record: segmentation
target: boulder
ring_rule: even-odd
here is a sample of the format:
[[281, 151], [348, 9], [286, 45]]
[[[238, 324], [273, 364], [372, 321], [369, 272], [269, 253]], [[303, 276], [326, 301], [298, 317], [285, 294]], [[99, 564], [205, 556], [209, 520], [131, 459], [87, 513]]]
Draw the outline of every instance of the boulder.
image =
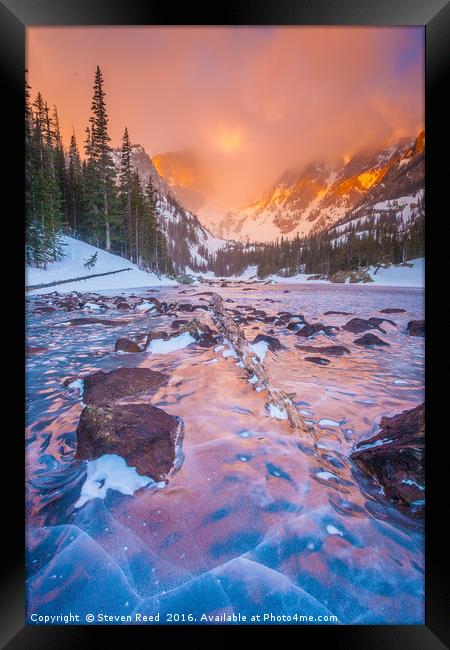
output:
[[406, 310], [401, 308], [385, 308], [387, 309], [380, 310], [380, 313], [392, 314], [401, 313], [406, 313]]
[[119, 338], [115, 344], [114, 351], [116, 352], [121, 351], [129, 353], [138, 352], [142, 351], [138, 344], [126, 338]]
[[177, 319], [173, 321], [170, 326], [172, 328], [177, 329], [181, 326], [186, 324], [190, 322], [186, 319]]
[[366, 270], [362, 269], [357, 270], [349, 271], [339, 271], [331, 275], [330, 280], [333, 283], [343, 283], [347, 282], [354, 283], [362, 282], [364, 283], [373, 282], [373, 280]]
[[187, 332], [196, 340], [196, 343], [202, 347], [211, 347], [217, 345], [217, 339], [215, 338], [218, 334], [218, 330], [213, 330], [209, 325], [201, 323], [196, 319], [195, 319], [183, 325], [176, 334], [177, 335]]
[[417, 320], [408, 322], [407, 327], [407, 334], [411, 336], [418, 336], [425, 337], [425, 320]]
[[181, 284], [190, 285], [195, 283], [198, 281], [196, 277], [192, 275], [188, 274], [183, 274], [176, 277], [176, 281]]
[[262, 341], [267, 343], [270, 350], [272, 351], [276, 351], [284, 349], [284, 347], [281, 343], [278, 338], [271, 336], [263, 334], [258, 334], [253, 341], [252, 344], [256, 344]]
[[355, 344], [363, 347], [382, 346], [390, 346], [390, 344], [384, 341], [375, 335], [371, 333], [366, 333], [361, 337], [353, 341]]
[[375, 478], [383, 488], [385, 496], [401, 506], [406, 507], [408, 512], [417, 518], [423, 516], [424, 494], [425, 406], [423, 404], [413, 409], [406, 410], [394, 417], [382, 417], [377, 433], [372, 437], [357, 444], [351, 458], [363, 472]]
[[91, 374], [84, 378], [84, 385], [83, 402], [88, 405], [102, 406], [110, 404], [122, 398], [133, 396], [151, 389], [157, 388], [167, 380], [168, 376], [162, 373], [145, 368], [131, 368], [121, 367], [106, 373], [101, 370]]
[[201, 306], [195, 305], [188, 303], [182, 303], [177, 305], [176, 306], [176, 310], [179, 311], [192, 312], [199, 308], [199, 307], [204, 308]]
[[351, 315], [351, 313], [349, 312], [339, 311], [335, 311], [332, 310], [324, 312], [324, 315]]
[[93, 460], [105, 454], [116, 454], [124, 458], [128, 466], [136, 467], [138, 473], [158, 481], [164, 480], [173, 468], [181, 462], [181, 444], [183, 432], [183, 425], [181, 419], [149, 404], [137, 404], [113, 405], [101, 408], [88, 406], [82, 411], [77, 429], [77, 445], [76, 458], [80, 460]]

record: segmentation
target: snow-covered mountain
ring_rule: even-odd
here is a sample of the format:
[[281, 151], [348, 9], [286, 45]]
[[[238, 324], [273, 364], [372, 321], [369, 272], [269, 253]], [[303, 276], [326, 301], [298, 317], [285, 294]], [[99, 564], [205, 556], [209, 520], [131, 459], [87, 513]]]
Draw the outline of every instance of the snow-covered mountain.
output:
[[[228, 242], [212, 235], [210, 231], [202, 225], [195, 214], [184, 207], [175, 197], [169, 184], [159, 173], [150, 157], [142, 146], [137, 144], [132, 146], [131, 159], [132, 164], [139, 174], [142, 185], [146, 186], [150, 177], [157, 192], [160, 223], [166, 235], [171, 256], [178, 270], [206, 270], [208, 263], [208, 257]], [[117, 173], [120, 169], [121, 149], [113, 149], [112, 156]]]
[[336, 243], [343, 241], [351, 231], [361, 238], [370, 230], [380, 229], [384, 221], [394, 217], [398, 225], [398, 231], [407, 230], [421, 218], [425, 217], [424, 184], [425, 168], [424, 135], [422, 131], [414, 142], [404, 149], [397, 155], [391, 158], [379, 182], [373, 184], [365, 194], [360, 197], [353, 209], [347, 212], [345, 216], [328, 229], [332, 234], [336, 233]]
[[420, 132], [417, 138], [401, 138], [381, 148], [368, 147], [360, 151], [347, 161], [342, 160], [335, 165], [320, 161], [310, 164], [299, 172], [287, 171], [262, 199], [237, 212], [230, 212], [216, 221], [214, 232], [220, 237], [240, 240], [271, 241], [282, 236], [290, 238], [329, 229], [336, 223], [353, 219], [355, 214], [361, 215], [368, 212], [377, 204], [398, 200], [406, 206], [418, 201], [418, 192], [424, 188], [424, 133]]
[[196, 213], [215, 193], [214, 186], [212, 181], [205, 166], [194, 152], [190, 151], [176, 151], [174, 152], [162, 153], [152, 156], [152, 162], [161, 177], [165, 179], [170, 188], [171, 192], [180, 203], [187, 209]]

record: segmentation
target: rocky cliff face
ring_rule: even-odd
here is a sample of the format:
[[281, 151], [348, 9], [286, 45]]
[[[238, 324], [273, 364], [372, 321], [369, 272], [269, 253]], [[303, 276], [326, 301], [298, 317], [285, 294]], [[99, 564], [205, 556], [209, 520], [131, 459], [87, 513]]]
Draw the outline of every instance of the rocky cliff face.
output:
[[422, 131], [416, 139], [403, 138], [381, 148], [366, 148], [358, 152], [349, 160], [332, 165], [321, 161], [311, 164], [299, 172], [287, 171], [261, 200], [236, 213], [229, 213], [216, 224], [215, 232], [222, 237], [244, 240], [271, 241], [282, 236], [287, 237], [302, 236], [329, 229], [334, 225], [364, 214], [380, 203], [398, 200], [403, 206], [419, 203], [423, 197], [424, 177], [424, 135]]
[[[157, 192], [159, 219], [167, 238], [169, 250], [177, 270], [207, 270], [209, 256], [226, 243], [213, 235], [202, 225], [195, 214], [184, 207], [174, 196], [168, 182], [160, 174], [149, 156], [141, 145], [132, 145], [131, 165], [138, 171], [142, 185], [147, 186], [150, 177]], [[120, 168], [120, 149], [114, 149], [112, 154], [115, 166], [118, 172]]]
[[213, 184], [204, 167], [194, 153], [186, 151], [157, 154], [152, 157], [152, 162], [160, 176], [166, 181], [169, 186], [172, 193], [186, 209], [197, 212], [214, 193], [214, 189]]

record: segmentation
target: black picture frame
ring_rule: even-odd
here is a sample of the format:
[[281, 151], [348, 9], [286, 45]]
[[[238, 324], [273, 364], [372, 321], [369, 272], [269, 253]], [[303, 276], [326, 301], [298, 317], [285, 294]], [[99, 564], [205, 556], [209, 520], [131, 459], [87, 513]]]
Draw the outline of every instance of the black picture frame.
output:
[[[0, 643], [9, 650], [23, 648], [68, 649], [98, 645], [100, 637], [112, 632], [118, 643], [131, 633], [147, 640], [162, 633], [182, 632], [184, 636], [195, 629], [205, 634], [220, 632], [224, 641], [237, 632], [243, 642], [254, 638], [255, 626], [203, 627], [164, 628], [134, 627], [29, 626], [24, 623], [24, 530], [23, 445], [22, 440], [24, 379], [21, 352], [24, 338], [23, 253], [23, 132], [25, 28], [32, 25], [372, 25], [384, 26], [424, 25], [426, 38], [426, 191], [427, 230], [426, 237], [426, 309], [427, 327], [426, 350], [427, 457], [426, 562], [426, 624], [422, 626], [304, 626], [290, 630], [301, 644], [321, 638], [339, 648], [433, 650], [450, 646], [448, 571], [448, 553], [445, 532], [447, 459], [444, 448], [449, 428], [443, 426], [447, 392], [445, 382], [439, 379], [439, 365], [445, 372], [445, 347], [440, 347], [439, 334], [433, 341], [432, 328], [439, 325], [441, 301], [446, 299], [436, 289], [445, 272], [446, 203], [449, 181], [448, 108], [444, 100], [450, 57], [450, 4], [445, 0], [323, 0], [306, 3], [290, 0], [254, 0], [245, 4], [230, 0], [221, 7], [189, 3], [175, 13], [169, 4], [131, 0], [3, 0], [0, 4], [0, 63], [4, 76], [2, 101], [5, 154], [8, 164], [3, 176], [5, 193], [10, 199], [7, 241], [11, 261], [7, 280], [16, 282], [14, 318], [8, 320], [8, 347], [14, 360], [9, 367], [7, 407], [3, 423], [3, 438], [7, 437], [7, 463], [13, 470], [3, 502], [5, 527], [2, 537], [6, 543], [1, 586]], [[280, 634], [282, 625], [264, 629], [264, 634]]]

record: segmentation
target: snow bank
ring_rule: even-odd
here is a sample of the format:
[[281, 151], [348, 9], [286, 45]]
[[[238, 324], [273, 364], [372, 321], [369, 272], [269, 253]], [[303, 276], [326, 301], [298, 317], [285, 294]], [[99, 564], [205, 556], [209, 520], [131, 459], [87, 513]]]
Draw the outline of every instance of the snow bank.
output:
[[376, 267], [369, 267], [369, 273], [373, 280], [373, 284], [385, 286], [424, 287], [425, 281], [425, 258], [417, 258], [408, 262], [413, 267], [399, 266], [393, 266], [386, 268], [380, 268], [375, 275]]
[[[416, 287], [423, 288], [425, 283], [425, 258], [417, 258], [407, 262], [413, 266], [402, 266], [398, 265], [385, 268], [381, 268], [375, 273], [377, 267], [373, 266], [368, 269], [368, 272], [373, 281], [372, 283], [367, 283], [363, 286], [369, 287], [374, 285], [383, 286]], [[329, 280], [307, 280], [313, 274], [298, 274], [291, 277], [284, 277], [276, 275], [269, 275], [264, 281], [274, 281], [281, 284], [331, 284]]]
[[[176, 282], [165, 277], [159, 278], [153, 273], [143, 271], [129, 261], [117, 255], [113, 255], [86, 243], [64, 235], [63, 240], [65, 246], [66, 257], [61, 261], [49, 264], [47, 269], [38, 269], [26, 266], [26, 286], [40, 284], [44, 284], [60, 280], [64, 280], [87, 275], [105, 273], [127, 268], [131, 270], [111, 275], [58, 285], [33, 291], [33, 293], [48, 293], [56, 290], [61, 293], [67, 293], [73, 291], [95, 291], [113, 289], [122, 289], [164, 285], [168, 286], [177, 284]], [[97, 260], [95, 266], [87, 270], [84, 266], [85, 261], [97, 253]]]

